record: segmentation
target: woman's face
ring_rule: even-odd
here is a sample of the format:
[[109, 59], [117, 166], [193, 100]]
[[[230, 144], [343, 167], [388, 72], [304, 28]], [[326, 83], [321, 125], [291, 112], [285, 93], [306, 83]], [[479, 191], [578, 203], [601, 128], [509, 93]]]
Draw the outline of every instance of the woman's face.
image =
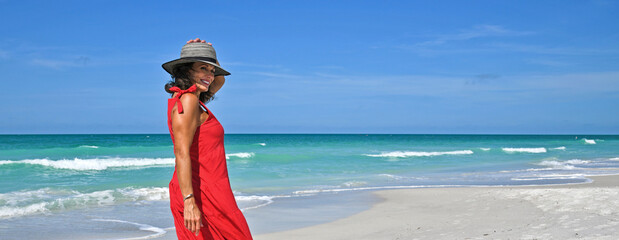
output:
[[196, 84], [199, 89], [203, 92], [207, 91], [214, 79], [214, 74], [215, 70], [214, 66], [206, 63], [200, 62], [194, 62], [192, 68], [190, 72], [190, 76], [193, 83]]

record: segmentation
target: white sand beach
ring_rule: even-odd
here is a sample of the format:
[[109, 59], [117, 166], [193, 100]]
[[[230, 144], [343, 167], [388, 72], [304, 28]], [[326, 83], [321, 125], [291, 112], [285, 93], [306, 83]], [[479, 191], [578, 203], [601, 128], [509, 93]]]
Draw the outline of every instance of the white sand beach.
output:
[[349, 217], [331, 222], [309, 227], [254, 236], [258, 240], [319, 239], [323, 240], [334, 239], [511, 239], [619, 239], [619, 175], [590, 177], [594, 182], [584, 184], [506, 187], [437, 188], [429, 189], [407, 189], [378, 191], [373, 193], [383, 199], [368, 210]]

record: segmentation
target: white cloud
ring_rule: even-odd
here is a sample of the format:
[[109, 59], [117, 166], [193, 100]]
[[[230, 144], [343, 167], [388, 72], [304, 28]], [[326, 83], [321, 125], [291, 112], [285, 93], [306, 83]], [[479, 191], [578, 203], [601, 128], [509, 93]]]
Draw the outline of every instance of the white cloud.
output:
[[[340, 96], [351, 97], [399, 95], [397, 96], [421, 96], [445, 98], [453, 97], [479, 99], [501, 99], [507, 101], [517, 101], [526, 96], [549, 97], [555, 96], [562, 98], [569, 96], [580, 97], [619, 91], [619, 72], [594, 72], [589, 73], [552, 74], [544, 75], [513, 75], [483, 74], [451, 77], [427, 75], [375, 76], [356, 76], [317, 74], [306, 76], [301, 76], [282, 74], [268, 74], [268, 79], [256, 79], [257, 81], [247, 84], [257, 84], [257, 86], [249, 89], [261, 89], [261, 93], [272, 95], [285, 96], [289, 98], [303, 98], [314, 99], [319, 98], [336, 99]], [[295, 81], [289, 81], [293, 76]]]
[[501, 38], [500, 39], [535, 34], [534, 32], [512, 30], [502, 26], [496, 25], [475, 25], [469, 28], [459, 31], [455, 33], [439, 35], [430, 40], [414, 43], [397, 45], [396, 48], [410, 51], [422, 56], [452, 55], [455, 54], [476, 54], [501, 51], [506, 49], [499, 46], [494, 46], [487, 42], [479, 41], [475, 42], [469, 41], [477, 39], [482, 40]]
[[268, 72], [249, 72], [252, 74], [266, 77], [275, 78], [276, 78], [297, 79], [302, 78], [305, 76], [299, 75], [295, 75], [282, 73]]
[[560, 67], [568, 66], [573, 65], [567, 62], [554, 60], [542, 59], [530, 59], [526, 62], [533, 64], [546, 66], [555, 67]]
[[[277, 69], [281, 69], [284, 67], [281, 65], [276, 65], [264, 64], [260, 64], [241, 62], [225, 62], [225, 65], [228, 66], [234, 66], [251, 67], [262, 68]], [[224, 64], [223, 62], [222, 65]]]
[[345, 68], [341, 66], [333, 65], [324, 65], [322, 66], [315, 66], [313, 67], [317, 69], [330, 70], [344, 70]]
[[442, 35], [435, 39], [428, 41], [422, 42], [415, 45], [420, 46], [426, 46], [441, 45], [453, 41], [461, 41], [473, 39], [478, 38], [493, 37], [519, 36], [532, 34], [532, 32], [516, 31], [507, 29], [501, 26], [495, 25], [476, 25], [472, 27], [472, 28], [460, 31], [459, 33]]
[[537, 45], [516, 44], [508, 43], [492, 43], [488, 46], [496, 49], [501, 51], [522, 52], [538, 54], [561, 55], [595, 55], [618, 54], [619, 52], [615, 49], [597, 49], [585, 48], [563, 47], [549, 47]]
[[[413, 44], [402, 44], [394, 47], [413, 52], [422, 56], [435, 56], [444, 55], [467, 54], [502, 53], [517, 53], [536, 54], [564, 56], [606, 56], [619, 54], [619, 49], [614, 47], [602, 47], [598, 48], [569, 46], [549, 46], [509, 42], [494, 40], [477, 42], [473, 43], [464, 41], [480, 38], [520, 36], [532, 34], [534, 32], [517, 31], [509, 30], [500, 26], [482, 25], [469, 30], [450, 35], [444, 35], [432, 40]], [[541, 60], [533, 63], [550, 66], [563, 66], [569, 64], [549, 61], [542, 62]]]
[[65, 67], [70, 67], [75, 65], [76, 64], [71, 61], [56, 60], [46, 59], [33, 59], [31, 63], [35, 65], [52, 68], [57, 69], [59, 69]]
[[80, 56], [73, 60], [65, 60], [45, 59], [37, 58], [32, 60], [31, 63], [35, 65], [52, 68], [57, 69], [68, 67], [78, 67], [87, 65], [90, 60], [90, 58], [84, 56]]

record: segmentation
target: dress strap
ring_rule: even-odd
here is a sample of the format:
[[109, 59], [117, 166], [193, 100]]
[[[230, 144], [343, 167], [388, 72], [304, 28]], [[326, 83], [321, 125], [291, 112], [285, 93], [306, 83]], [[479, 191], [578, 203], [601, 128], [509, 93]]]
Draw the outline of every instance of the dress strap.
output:
[[174, 101], [172, 102], [177, 104], [177, 107], [178, 113], [183, 113], [183, 108], [180, 98], [183, 95], [181, 94], [195, 92], [197, 88], [196, 85], [192, 85], [191, 87], [185, 90], [183, 90], [178, 87], [172, 87], [168, 89], [171, 91], [179, 93], [174, 97], [171, 99]]

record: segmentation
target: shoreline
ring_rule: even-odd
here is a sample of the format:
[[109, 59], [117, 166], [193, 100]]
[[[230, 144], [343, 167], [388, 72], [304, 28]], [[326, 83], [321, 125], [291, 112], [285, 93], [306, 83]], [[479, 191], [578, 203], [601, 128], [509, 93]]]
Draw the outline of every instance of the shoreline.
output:
[[619, 225], [619, 175], [607, 175], [603, 176], [586, 176], [593, 182], [572, 184], [512, 186], [497, 186], [441, 188], [394, 189], [373, 191], [373, 195], [381, 199], [369, 209], [347, 217], [330, 222], [291, 230], [255, 235], [254, 239], [422, 239], [481, 239], [500, 238], [523, 239], [617, 239], [619, 235], [615, 230]]
[[[592, 182], [548, 185], [488, 186], [421, 188], [369, 190], [321, 195], [300, 199], [288, 199], [260, 212], [244, 213], [256, 240], [271, 239], [459, 239], [619, 239], [619, 234], [613, 232], [619, 225], [619, 175], [587, 176]], [[74, 228], [69, 233], [68, 228], [58, 228], [52, 225], [36, 227], [41, 231], [30, 232], [28, 221], [48, 219], [44, 216], [35, 216], [12, 220], [18, 227], [5, 232], [7, 239], [19, 239], [17, 232], [28, 232], [28, 236], [36, 238], [64, 239], [69, 236], [73, 239], [177, 239], [169, 213], [169, 204], [162, 202], [144, 203], [143, 208], [128, 204], [103, 208], [85, 209], [49, 216], [67, 223]], [[131, 213], [118, 215], [118, 211]]]

